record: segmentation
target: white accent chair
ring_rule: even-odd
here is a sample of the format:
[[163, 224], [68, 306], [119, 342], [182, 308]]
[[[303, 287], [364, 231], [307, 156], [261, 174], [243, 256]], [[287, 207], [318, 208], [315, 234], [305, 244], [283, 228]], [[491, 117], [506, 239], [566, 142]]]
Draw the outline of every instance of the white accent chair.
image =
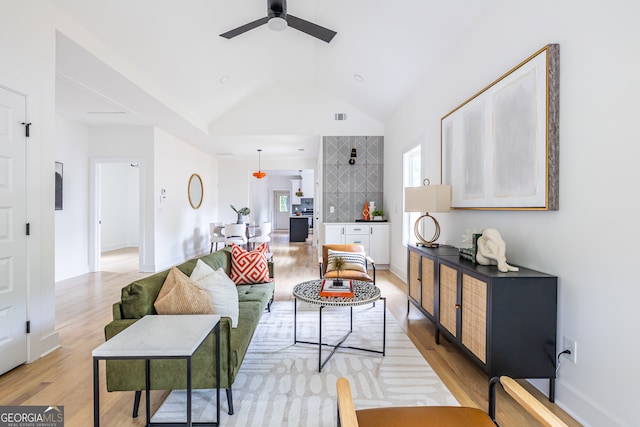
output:
[[209, 223], [210, 229], [210, 242], [211, 244], [210, 253], [213, 253], [214, 243], [216, 251], [218, 250], [218, 244], [221, 243], [224, 247], [225, 243], [225, 237], [222, 232], [223, 228], [223, 225], [221, 222]]
[[271, 241], [270, 234], [271, 234], [272, 226], [270, 222], [264, 222], [259, 225], [259, 227], [255, 236], [251, 237], [248, 241], [251, 245], [252, 248], [259, 244], [263, 243], [267, 243]]
[[245, 247], [247, 243], [246, 228], [246, 224], [235, 224], [225, 224], [224, 230], [225, 242], [225, 246], [229, 246], [234, 243], [238, 245], [245, 245]]

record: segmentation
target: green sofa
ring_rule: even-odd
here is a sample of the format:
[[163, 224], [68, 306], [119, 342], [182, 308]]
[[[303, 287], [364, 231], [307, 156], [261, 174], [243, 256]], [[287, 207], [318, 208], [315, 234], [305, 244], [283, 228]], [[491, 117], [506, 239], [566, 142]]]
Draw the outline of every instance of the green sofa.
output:
[[[226, 389], [229, 410], [229, 414], [233, 415], [233, 403], [231, 387], [239, 370], [258, 323], [265, 309], [269, 310], [273, 299], [275, 285], [273, 281], [267, 283], [237, 286], [239, 301], [239, 318], [237, 328], [232, 328], [230, 317], [222, 317], [220, 324], [220, 367], [221, 371], [220, 388]], [[157, 314], [153, 304], [169, 272], [165, 270], [142, 279], [134, 281], [122, 289], [121, 300], [113, 305], [113, 320], [105, 326], [105, 339], [108, 340], [144, 316]], [[136, 391], [134, 402], [133, 417], [137, 416], [141, 392], [145, 387], [144, 360], [111, 360], [106, 362], [107, 391]], [[212, 333], [195, 353], [192, 363], [192, 385], [194, 389], [211, 389], [216, 387], [215, 366], [215, 337]], [[176, 360], [151, 360], [151, 389], [159, 390], [186, 389], [186, 371], [184, 361]], [[214, 269], [223, 268], [229, 276], [231, 265], [231, 257], [230, 248], [225, 248], [207, 255], [187, 261], [176, 267], [189, 276], [199, 258]], [[270, 276], [273, 277], [273, 266], [270, 261], [269, 266]]]

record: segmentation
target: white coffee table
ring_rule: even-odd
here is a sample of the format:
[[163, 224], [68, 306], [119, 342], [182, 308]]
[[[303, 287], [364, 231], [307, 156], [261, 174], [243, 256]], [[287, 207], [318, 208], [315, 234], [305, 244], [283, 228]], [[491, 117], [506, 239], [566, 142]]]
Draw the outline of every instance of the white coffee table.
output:
[[[187, 421], [183, 425], [190, 426], [195, 425], [218, 426], [220, 419], [220, 389], [218, 380], [216, 390], [216, 400], [217, 414], [215, 422], [201, 423], [192, 423], [191, 405], [192, 389], [192, 356], [211, 332], [215, 330], [216, 340], [216, 378], [220, 379], [220, 344], [219, 325], [220, 315], [148, 315], [139, 320], [121, 332], [93, 350], [94, 412], [94, 426], [98, 427], [100, 423], [99, 396], [99, 360], [145, 359], [146, 393], [146, 426], [167, 425], [163, 423], [150, 423], [150, 359], [185, 359], [187, 372]], [[179, 425], [177, 422], [169, 425]]]

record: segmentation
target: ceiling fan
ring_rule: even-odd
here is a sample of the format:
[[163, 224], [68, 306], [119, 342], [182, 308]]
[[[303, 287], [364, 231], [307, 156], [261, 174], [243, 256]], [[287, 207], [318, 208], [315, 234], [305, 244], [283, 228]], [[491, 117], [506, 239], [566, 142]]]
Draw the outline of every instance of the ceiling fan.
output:
[[267, 0], [268, 8], [268, 12], [267, 16], [246, 24], [219, 35], [225, 38], [230, 39], [262, 25], [267, 24], [269, 28], [275, 31], [283, 31], [289, 26], [307, 34], [329, 43], [337, 33], [324, 27], [318, 25], [286, 13], [287, 9], [286, 0]]

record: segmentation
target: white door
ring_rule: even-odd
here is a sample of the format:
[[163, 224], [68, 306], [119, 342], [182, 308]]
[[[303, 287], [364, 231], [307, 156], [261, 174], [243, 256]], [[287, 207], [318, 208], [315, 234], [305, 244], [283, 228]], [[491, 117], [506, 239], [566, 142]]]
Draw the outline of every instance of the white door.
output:
[[27, 361], [26, 305], [27, 301], [26, 266], [26, 140], [23, 123], [26, 119], [26, 101], [25, 97], [0, 86], [0, 374], [5, 372]]
[[289, 230], [289, 219], [291, 215], [290, 204], [290, 191], [274, 191], [274, 213], [275, 225], [274, 229], [279, 230]]

